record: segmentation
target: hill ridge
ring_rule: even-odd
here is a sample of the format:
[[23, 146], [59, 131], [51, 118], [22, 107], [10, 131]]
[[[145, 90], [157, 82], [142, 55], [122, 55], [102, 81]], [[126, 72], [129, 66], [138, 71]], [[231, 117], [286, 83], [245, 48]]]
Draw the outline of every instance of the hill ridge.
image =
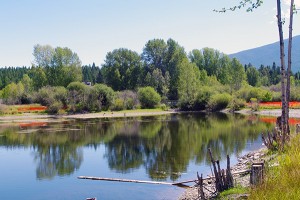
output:
[[[275, 42], [273, 43], [254, 48], [246, 50], [245, 50], [235, 53], [229, 55], [230, 58], [237, 58], [241, 63], [245, 65], [250, 63], [257, 68], [258, 68], [262, 65], [268, 66], [266, 65], [272, 66], [272, 65], [274, 61], [278, 67], [280, 64], [279, 46], [279, 42]], [[296, 72], [300, 71], [300, 35], [293, 37], [292, 56], [292, 72]], [[285, 44], [285, 48], [286, 62], [287, 64], [287, 53], [288, 39], [284, 40]]]

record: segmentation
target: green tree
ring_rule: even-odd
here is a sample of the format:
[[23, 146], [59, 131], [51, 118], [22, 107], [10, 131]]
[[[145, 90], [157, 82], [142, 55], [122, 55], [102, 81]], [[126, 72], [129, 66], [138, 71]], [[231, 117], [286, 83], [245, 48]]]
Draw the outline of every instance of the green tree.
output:
[[138, 93], [138, 97], [141, 104], [142, 108], [154, 108], [159, 102], [160, 104], [161, 99], [160, 95], [155, 91], [155, 89], [149, 86], [141, 88], [139, 88]]
[[257, 86], [259, 82], [259, 73], [255, 67], [251, 66], [247, 68], [246, 71], [247, 80], [249, 84], [249, 85], [253, 86]]
[[33, 92], [33, 82], [31, 78], [26, 74], [24, 74], [22, 79], [21, 82], [23, 84], [24, 88], [24, 92], [28, 94], [32, 92]]
[[166, 71], [168, 71], [170, 76], [170, 85], [168, 98], [174, 100], [178, 99], [178, 86], [179, 82], [180, 66], [183, 61], [188, 59], [183, 47], [180, 46], [175, 40], [171, 39], [170, 38], [167, 42], [167, 46], [166, 63]]
[[34, 66], [31, 68], [30, 75], [32, 77], [34, 90], [37, 90], [47, 85], [48, 82], [47, 77], [45, 71], [45, 69], [41, 67], [36, 67]]
[[190, 61], [193, 63], [195, 63], [200, 70], [203, 70], [204, 68], [204, 59], [203, 55], [201, 51], [197, 49], [195, 49], [191, 51], [188, 56]]
[[146, 72], [148, 72], [152, 73], [154, 69], [158, 68], [159, 69], [161, 70], [164, 75], [166, 71], [166, 58], [167, 50], [168, 46], [167, 45], [163, 39], [152, 39], [154, 40], [149, 40], [146, 44], [143, 50], [142, 57], [143, 60], [146, 68]]
[[242, 87], [242, 83], [245, 79], [246, 81], [246, 77], [243, 65], [235, 58], [234, 57], [231, 63], [230, 73], [230, 77], [229, 82], [231, 89], [231, 91], [235, 91]]
[[179, 105], [181, 109], [188, 110], [193, 109], [196, 101], [197, 100], [198, 92], [200, 84], [200, 72], [195, 63], [190, 63], [187, 61], [183, 61], [180, 67], [179, 84], [178, 91], [179, 101]]
[[213, 75], [217, 76], [218, 74], [218, 62], [220, 58], [221, 55], [220, 52], [211, 48], [205, 48], [202, 50], [203, 56], [203, 63], [204, 67], [203, 67], [207, 72], [208, 76], [212, 76]]
[[2, 91], [2, 97], [5, 103], [10, 104], [21, 104], [21, 99], [24, 93], [24, 86], [20, 81], [18, 84], [14, 83], [11, 83], [5, 87]]
[[42, 67], [45, 71], [46, 77], [47, 75], [48, 84], [52, 86], [62, 86], [66, 87], [70, 83], [76, 81], [82, 81], [81, 62], [77, 54], [71, 51], [71, 49], [67, 48], [58, 47], [54, 49], [48, 45], [43, 46], [41, 45], [35, 45], [33, 54], [35, 58], [33, 65], [38, 67]]
[[104, 83], [112, 87], [113, 89], [118, 91], [128, 89], [134, 89], [140, 85], [140, 76], [142, 72], [142, 65], [140, 56], [135, 52], [124, 48], [120, 48], [108, 53], [107, 53], [106, 57], [105, 62], [102, 67]]

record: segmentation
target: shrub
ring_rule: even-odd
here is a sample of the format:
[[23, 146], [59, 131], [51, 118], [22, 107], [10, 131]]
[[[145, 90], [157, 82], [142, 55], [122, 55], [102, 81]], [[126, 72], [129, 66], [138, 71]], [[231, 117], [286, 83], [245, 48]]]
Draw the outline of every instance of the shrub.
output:
[[47, 112], [51, 114], [58, 114], [59, 110], [62, 108], [63, 104], [59, 101], [56, 101], [54, 102], [50, 105], [47, 107]]
[[124, 110], [124, 101], [122, 99], [118, 98], [116, 99], [115, 99], [112, 109], [113, 110], [117, 111]]
[[0, 103], [0, 115], [3, 115], [7, 113], [8, 108], [9, 107], [5, 105]]
[[142, 108], [153, 108], [161, 101], [161, 97], [160, 96], [152, 87], [148, 86], [149, 87], [144, 87], [139, 89], [138, 92], [138, 97], [141, 104]]
[[123, 100], [123, 109], [129, 109], [127, 110], [135, 109], [139, 103], [139, 102], [138, 98], [137, 93], [134, 92], [129, 90], [125, 90], [125, 91], [118, 92], [117, 94], [118, 98]]
[[207, 107], [208, 110], [213, 111], [219, 111], [226, 108], [231, 100], [232, 99], [231, 95], [227, 94], [228, 93], [225, 93], [221, 94], [216, 94], [212, 95], [208, 102]]
[[236, 97], [232, 99], [229, 104], [229, 107], [231, 111], [236, 111], [240, 110], [246, 106], [246, 101], [244, 99], [236, 98]]
[[95, 84], [92, 88], [89, 95], [88, 104], [89, 105], [88, 109], [91, 111], [97, 111], [108, 110], [113, 104], [115, 96], [115, 93], [113, 89], [104, 84]]
[[259, 109], [259, 103], [257, 99], [255, 98], [251, 98], [250, 100], [251, 106], [251, 110], [254, 111], [258, 111]]
[[46, 87], [42, 87], [38, 92], [34, 94], [34, 102], [39, 103], [44, 106], [49, 106], [55, 101], [54, 97], [54, 93], [53, 88], [49, 86], [44, 86]]
[[215, 91], [211, 88], [207, 86], [203, 86], [205, 87], [201, 87], [198, 92], [196, 101], [194, 107], [195, 110], [202, 110], [206, 109], [206, 107], [210, 98], [214, 93], [215, 95]]
[[166, 111], [168, 110], [168, 108], [166, 104], [161, 104], [160, 106], [161, 110]]
[[273, 92], [269, 91], [269, 90], [262, 88], [253, 87], [249, 86], [245, 86], [239, 90], [236, 94], [237, 97], [243, 99], [244, 99], [248, 102], [249, 102], [251, 98], [255, 98], [259, 100], [259, 101], [263, 101], [263, 102], [267, 101], [271, 101], [273, 97]]

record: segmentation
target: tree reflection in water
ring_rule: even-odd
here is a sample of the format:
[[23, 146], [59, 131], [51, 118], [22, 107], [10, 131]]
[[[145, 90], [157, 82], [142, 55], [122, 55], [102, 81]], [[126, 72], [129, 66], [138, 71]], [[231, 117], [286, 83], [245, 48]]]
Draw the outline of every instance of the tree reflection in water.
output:
[[35, 154], [35, 159], [37, 162], [36, 177], [39, 179], [50, 179], [58, 175], [60, 176], [73, 174], [72, 173], [77, 169], [79, 169], [83, 159], [83, 153], [81, 148], [78, 148], [70, 146], [56, 145], [58, 146], [54, 145], [52, 146], [46, 147], [48, 148], [42, 150], [38, 149]]
[[208, 164], [207, 148], [211, 148], [215, 158], [223, 159], [229, 154], [239, 154], [245, 147], [247, 142], [256, 140], [261, 132], [271, 128], [268, 124], [262, 123], [258, 120], [249, 120], [249, 117], [238, 115], [214, 114], [178, 114], [173, 115], [116, 119], [104, 119], [80, 120], [50, 124], [46, 127], [39, 128], [35, 130], [30, 130], [26, 133], [18, 127], [0, 128], [0, 146], [4, 146], [8, 148], [31, 147], [34, 151], [34, 158], [37, 164], [36, 171], [36, 175], [38, 179], [50, 179], [56, 176], [60, 176], [72, 174], [75, 170], [79, 169], [83, 161], [83, 148], [92, 147], [96, 149], [101, 145], [105, 145], [105, 155], [110, 169], [122, 173], [128, 173], [137, 168], [144, 167], [151, 179], [158, 180], [165, 180], [169, 178], [174, 181], [178, 179], [181, 173], [186, 172], [188, 166], [191, 161], [195, 161], [198, 163], [206, 162]]

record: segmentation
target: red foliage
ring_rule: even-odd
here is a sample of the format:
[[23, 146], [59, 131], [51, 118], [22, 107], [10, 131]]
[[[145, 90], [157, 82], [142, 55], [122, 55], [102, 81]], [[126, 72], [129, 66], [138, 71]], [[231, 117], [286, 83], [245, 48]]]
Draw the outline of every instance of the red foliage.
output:
[[[260, 119], [262, 122], [276, 124], [277, 117], [260, 117]], [[295, 125], [300, 123], [300, 119], [298, 118], [289, 118], [289, 124], [291, 125]]]
[[30, 112], [35, 111], [44, 111], [48, 108], [45, 106], [23, 106], [18, 108], [18, 112], [28, 112], [32, 111]]

